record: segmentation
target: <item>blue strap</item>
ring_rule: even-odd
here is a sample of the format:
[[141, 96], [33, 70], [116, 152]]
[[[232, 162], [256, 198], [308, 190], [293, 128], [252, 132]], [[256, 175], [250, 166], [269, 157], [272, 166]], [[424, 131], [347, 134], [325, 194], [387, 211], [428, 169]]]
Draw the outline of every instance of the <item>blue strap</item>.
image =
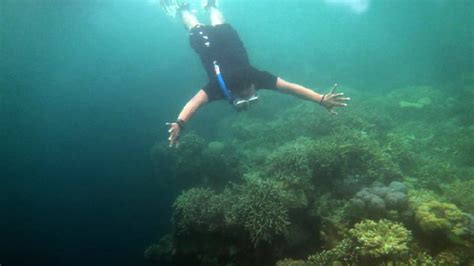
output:
[[224, 95], [231, 104], [233, 102], [233, 98], [228, 90], [221, 73], [220, 74], [220, 69], [215, 60], [214, 62], [213, 62], [217, 78], [219, 83], [219, 87], [220, 87]]

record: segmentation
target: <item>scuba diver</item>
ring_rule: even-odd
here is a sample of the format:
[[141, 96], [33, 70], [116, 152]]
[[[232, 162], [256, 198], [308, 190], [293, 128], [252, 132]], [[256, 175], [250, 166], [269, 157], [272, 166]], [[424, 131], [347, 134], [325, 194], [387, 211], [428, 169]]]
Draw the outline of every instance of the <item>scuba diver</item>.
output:
[[186, 103], [175, 122], [165, 123], [169, 128], [169, 143], [171, 147], [179, 145], [179, 135], [184, 126], [198, 109], [207, 103], [218, 100], [227, 100], [238, 111], [246, 110], [259, 99], [256, 92], [260, 89], [268, 89], [290, 94], [319, 104], [324, 107], [332, 114], [337, 114], [333, 107], [344, 107], [350, 98], [344, 97], [344, 93], [335, 93], [337, 83], [329, 93], [321, 94], [298, 84], [289, 82], [268, 72], [259, 70], [251, 65], [245, 48], [236, 30], [229, 24], [225, 22], [222, 14], [217, 7], [216, 0], [203, 1], [203, 7], [209, 12], [211, 25], [204, 25], [200, 23], [195, 15], [191, 12], [189, 3], [175, 0], [161, 0], [162, 9], [169, 15], [179, 15], [184, 25], [189, 32], [190, 45], [199, 56], [209, 78], [208, 83], [201, 89]]

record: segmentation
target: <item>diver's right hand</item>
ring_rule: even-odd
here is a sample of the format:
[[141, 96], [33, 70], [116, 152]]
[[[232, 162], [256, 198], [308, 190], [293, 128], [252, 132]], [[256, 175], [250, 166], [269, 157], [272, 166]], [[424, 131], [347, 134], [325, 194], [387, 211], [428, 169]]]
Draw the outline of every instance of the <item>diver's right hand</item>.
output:
[[177, 148], [179, 145], [179, 135], [181, 128], [178, 123], [174, 122], [172, 123], [166, 123], [166, 124], [169, 128], [168, 133], [169, 131], [169, 139], [168, 137], [169, 143], [169, 147], [173, 147], [174, 146]]

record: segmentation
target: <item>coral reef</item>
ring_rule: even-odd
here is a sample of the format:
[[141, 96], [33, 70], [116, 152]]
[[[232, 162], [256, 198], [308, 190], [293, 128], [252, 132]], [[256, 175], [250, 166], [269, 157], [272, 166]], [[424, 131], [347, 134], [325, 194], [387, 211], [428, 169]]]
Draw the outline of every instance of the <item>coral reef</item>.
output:
[[158, 143], [153, 146], [151, 153], [155, 161], [159, 162], [158, 169], [173, 178], [180, 186], [185, 188], [197, 186], [206, 186], [221, 189], [230, 181], [238, 179], [242, 174], [241, 161], [234, 147], [227, 143], [221, 142], [212, 142], [207, 144], [205, 140], [193, 132], [182, 135], [179, 148], [175, 149], [169, 149], [168, 146], [162, 143]]
[[349, 231], [348, 237], [340, 241], [334, 248], [324, 250], [308, 257], [307, 261], [308, 265], [380, 265], [384, 263], [395, 262], [399, 264], [408, 260], [409, 256], [409, 245], [412, 239], [410, 231], [400, 224], [386, 220], [381, 220], [377, 222], [370, 220], [364, 220], [356, 224]]
[[173, 222], [178, 233], [186, 233], [194, 230], [202, 232], [217, 230], [218, 228], [222, 226], [223, 218], [223, 209], [221, 197], [209, 188], [193, 188], [183, 192], [181, 195], [180, 194], [173, 205]]
[[470, 216], [462, 212], [456, 205], [449, 203], [441, 202], [435, 200], [431, 201], [428, 201], [421, 204], [416, 208], [416, 218], [422, 230], [427, 233], [432, 233], [434, 234], [439, 232], [447, 236], [452, 241], [456, 243], [463, 243], [463, 239], [470, 236], [470, 232], [469, 228], [471, 221]]
[[442, 186], [443, 193], [447, 199], [455, 204], [462, 210], [468, 213], [474, 214], [474, 176], [468, 179], [464, 180], [456, 180], [455, 182], [448, 184]]
[[365, 188], [356, 193], [354, 197], [350, 199], [347, 205], [347, 209], [349, 214], [353, 219], [357, 220], [361, 218], [382, 218], [401, 219], [409, 215], [408, 210], [408, 202], [407, 189], [405, 185], [398, 181], [393, 181], [387, 187], [377, 181], [370, 187]]
[[354, 242], [350, 239], [344, 239], [338, 243], [334, 248], [325, 250], [319, 253], [309, 256], [307, 261], [315, 265], [327, 265], [340, 264], [345, 263], [350, 265], [356, 263], [358, 260], [357, 255], [354, 251]]
[[250, 236], [253, 244], [256, 246], [261, 242], [272, 242], [273, 239], [286, 233], [288, 229], [289, 221], [288, 210], [285, 204], [285, 198], [277, 184], [269, 180], [250, 180], [244, 184], [235, 188], [238, 190], [234, 203], [229, 211], [228, 217], [231, 217], [232, 223], [243, 225], [246, 231]]
[[402, 225], [397, 223], [386, 220], [381, 220], [377, 222], [370, 220], [365, 220], [353, 226], [355, 227], [349, 231], [351, 236], [355, 239], [357, 244], [356, 251], [360, 256], [366, 256], [374, 258], [387, 257], [394, 258], [406, 256], [409, 250], [408, 246], [411, 239], [411, 232]]
[[171, 258], [173, 250], [173, 246], [172, 235], [168, 234], [161, 238], [157, 244], [153, 244], [151, 245], [145, 250], [144, 255], [145, 259], [146, 259], [151, 262], [155, 265], [169, 265], [171, 262]]
[[[180, 148], [171, 150], [163, 143], [153, 146], [152, 153], [158, 170], [165, 183], [176, 184], [177, 194], [182, 191], [173, 204], [173, 235], [148, 248], [145, 255], [155, 265], [289, 265], [296, 266], [319, 265], [472, 265], [474, 260], [474, 196], [473, 140], [474, 132], [469, 114], [458, 115], [456, 105], [462, 101], [438, 88], [415, 85], [379, 95], [354, 91], [359, 103], [336, 117], [327, 116], [312, 103], [306, 102], [275, 110], [270, 102], [247, 113], [219, 118], [213, 132], [187, 132], [182, 136]], [[465, 104], [462, 109], [468, 111], [471, 106]]]
[[283, 259], [285, 260], [281, 260], [276, 263], [276, 266], [311, 266], [314, 264], [310, 263], [309, 263], [303, 260]]
[[304, 182], [308, 184], [313, 175], [313, 169], [312, 165], [314, 165], [315, 152], [317, 148], [318, 143], [315, 141], [306, 137], [301, 137], [293, 141], [289, 142], [279, 147], [272, 153], [268, 156], [265, 167], [268, 175], [278, 180], [282, 180], [288, 183], [297, 183]]

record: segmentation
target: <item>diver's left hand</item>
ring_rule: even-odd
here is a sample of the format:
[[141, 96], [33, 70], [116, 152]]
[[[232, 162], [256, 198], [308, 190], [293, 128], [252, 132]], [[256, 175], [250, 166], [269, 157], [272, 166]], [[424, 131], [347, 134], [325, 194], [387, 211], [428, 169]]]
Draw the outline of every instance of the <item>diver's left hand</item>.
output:
[[337, 89], [338, 84], [335, 84], [331, 91], [329, 93], [323, 94], [321, 101], [320, 99], [320, 104], [325, 107], [330, 114], [337, 115], [337, 111], [334, 111], [334, 107], [343, 107], [347, 106], [346, 100], [347, 101], [351, 100], [350, 99], [349, 97], [343, 97], [345, 93], [335, 93], [336, 87]]

